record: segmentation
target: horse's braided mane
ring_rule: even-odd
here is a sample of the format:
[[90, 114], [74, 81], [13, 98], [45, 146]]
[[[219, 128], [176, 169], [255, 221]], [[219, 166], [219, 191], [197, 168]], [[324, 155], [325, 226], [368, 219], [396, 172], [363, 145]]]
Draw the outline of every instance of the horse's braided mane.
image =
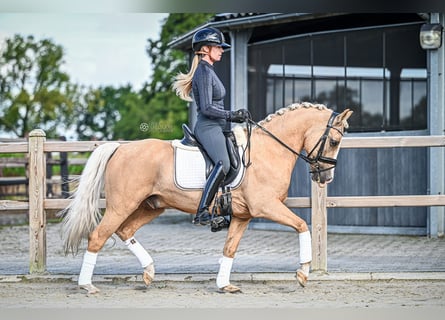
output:
[[294, 103], [278, 110], [274, 113], [268, 115], [266, 118], [259, 122], [260, 125], [264, 124], [265, 122], [269, 122], [274, 118], [277, 116], [281, 116], [287, 112], [292, 111], [303, 108], [314, 108], [320, 110], [326, 110], [328, 109], [325, 105], [321, 104], [314, 104], [307, 102], [302, 102], [300, 103]]

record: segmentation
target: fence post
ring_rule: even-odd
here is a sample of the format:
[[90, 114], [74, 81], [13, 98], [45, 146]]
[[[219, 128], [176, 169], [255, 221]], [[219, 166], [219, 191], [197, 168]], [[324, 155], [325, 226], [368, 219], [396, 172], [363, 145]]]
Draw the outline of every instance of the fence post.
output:
[[[69, 179], [68, 158], [68, 153], [66, 152], [60, 152], [60, 166], [61, 182], [61, 186], [62, 198], [68, 198], [69, 196]], [[61, 141], [66, 141], [66, 136], [62, 136], [58, 139]]]
[[44, 143], [46, 139], [45, 131], [39, 129], [35, 129], [30, 132], [28, 145], [29, 163], [29, 223], [30, 249], [30, 263], [29, 270], [30, 274], [43, 273], [46, 271], [46, 217], [44, 207], [44, 200], [46, 196], [46, 161], [44, 151]]
[[312, 260], [311, 267], [313, 271], [327, 272], [327, 211], [326, 207], [327, 187], [320, 188], [317, 183], [311, 181], [311, 214], [312, 236]]

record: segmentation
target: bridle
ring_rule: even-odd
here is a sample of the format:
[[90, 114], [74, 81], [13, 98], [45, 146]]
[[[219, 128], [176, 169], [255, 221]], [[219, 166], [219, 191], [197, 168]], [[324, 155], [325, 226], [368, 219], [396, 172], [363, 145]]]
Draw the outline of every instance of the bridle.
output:
[[[311, 174], [316, 173], [320, 173], [335, 168], [337, 160], [333, 158], [323, 156], [323, 154], [327, 139], [328, 139], [330, 130], [333, 129], [340, 133], [343, 137], [344, 133], [337, 128], [333, 127], [334, 118], [340, 113], [332, 112], [327, 124], [324, 132], [310, 152], [306, 156], [294, 150], [268, 130], [262, 126], [258, 123], [254, 121], [249, 117], [247, 120], [249, 141], [250, 141], [251, 128], [250, 127], [252, 124], [257, 126], [271, 137], [277, 142], [295, 155], [299, 157], [309, 164], [314, 169], [309, 171]], [[320, 168], [320, 163], [326, 163], [332, 165], [329, 167], [324, 169]], [[319, 145], [318, 151], [315, 156], [313, 154]], [[250, 160], [249, 162], [246, 166], [250, 165]]]

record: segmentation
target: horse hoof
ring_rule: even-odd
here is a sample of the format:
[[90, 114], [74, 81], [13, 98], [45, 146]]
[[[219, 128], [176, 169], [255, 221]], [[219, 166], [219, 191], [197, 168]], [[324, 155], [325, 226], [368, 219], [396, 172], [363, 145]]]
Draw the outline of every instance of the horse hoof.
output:
[[79, 285], [79, 288], [82, 289], [86, 290], [87, 292], [87, 294], [95, 294], [100, 292], [100, 290], [98, 288], [91, 284], [86, 284], [82, 285]]
[[305, 287], [307, 283], [308, 278], [307, 276], [302, 270], [298, 269], [296, 274], [296, 278], [297, 278], [299, 284], [303, 287]]
[[224, 287], [218, 289], [218, 292], [223, 293], [241, 293], [241, 289], [238, 287], [230, 284]]
[[148, 287], [152, 282], [153, 281], [155, 274], [155, 270], [153, 262], [146, 267], [144, 268], [143, 277], [144, 282]]

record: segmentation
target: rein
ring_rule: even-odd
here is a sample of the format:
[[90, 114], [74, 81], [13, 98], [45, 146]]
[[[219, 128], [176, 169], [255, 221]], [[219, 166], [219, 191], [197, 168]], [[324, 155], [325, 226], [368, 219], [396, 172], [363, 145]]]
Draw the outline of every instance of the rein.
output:
[[[251, 164], [250, 159], [250, 147], [251, 125], [255, 125], [258, 127], [285, 148], [295, 155], [299, 157], [309, 164], [311, 165], [315, 165], [316, 169], [309, 172], [311, 173], [320, 172], [330, 170], [336, 166], [337, 160], [333, 158], [325, 157], [323, 155], [324, 148], [331, 128], [337, 131], [343, 136], [343, 132], [333, 126], [333, 122], [338, 113], [332, 112], [327, 124], [326, 129], [316, 144], [308, 154], [307, 157], [299, 152], [297, 152], [260, 124], [254, 121], [249, 117], [247, 120], [248, 142], [246, 148], [249, 148], [249, 161], [246, 166], [245, 161], [244, 155], [246, 150], [244, 150], [243, 157], [243, 164], [247, 167]], [[320, 162], [330, 164], [333, 166], [331, 167], [320, 170], [319, 164]], [[316, 157], [311, 157], [312, 154], [320, 144]]]

